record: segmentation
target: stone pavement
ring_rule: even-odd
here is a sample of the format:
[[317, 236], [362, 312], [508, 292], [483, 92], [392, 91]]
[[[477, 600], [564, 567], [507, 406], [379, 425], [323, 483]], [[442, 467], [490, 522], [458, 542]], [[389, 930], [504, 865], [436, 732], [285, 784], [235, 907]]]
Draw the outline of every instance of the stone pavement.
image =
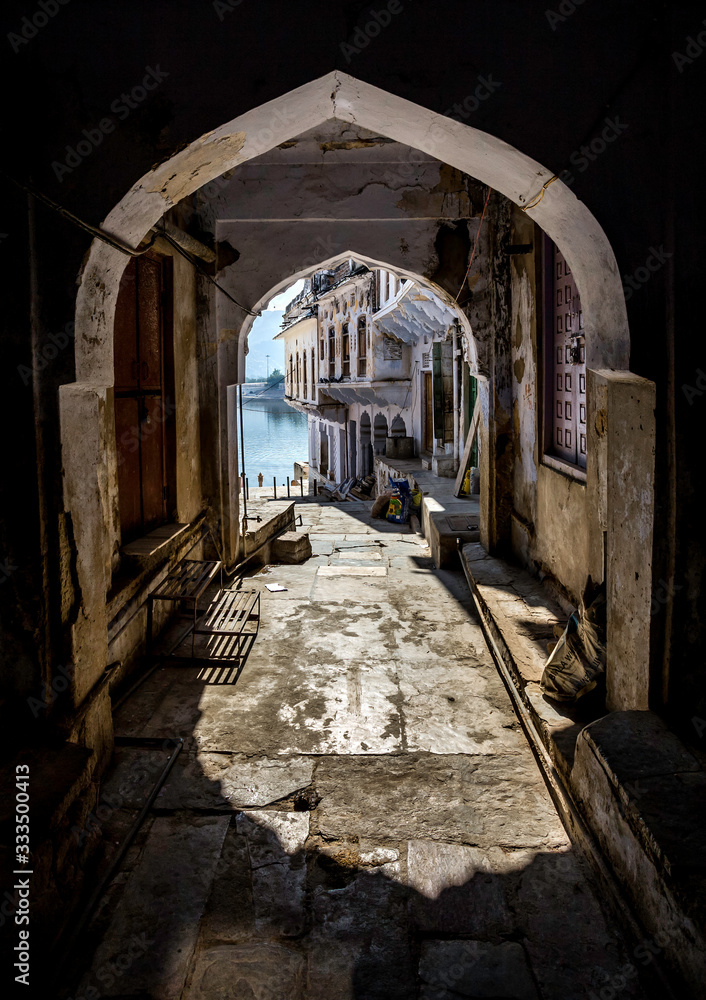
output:
[[[575, 1000], [601, 996], [643, 997], [631, 955], [567, 837], [486, 647], [462, 572], [434, 571], [424, 540], [405, 527], [369, 519], [369, 503], [299, 505], [315, 554], [301, 566], [272, 566], [243, 582], [263, 589], [260, 633], [236, 683], [217, 683], [221, 674], [206, 666], [163, 667], [153, 674], [116, 714], [117, 734], [182, 737], [186, 746], [89, 930], [82, 983], [73, 995], [194, 1000], [451, 1000], [458, 997]], [[164, 753], [121, 748], [104, 796], [117, 806], [102, 826], [105, 844], [118, 840], [164, 763]], [[288, 588], [275, 594], [264, 589], [272, 581]]]

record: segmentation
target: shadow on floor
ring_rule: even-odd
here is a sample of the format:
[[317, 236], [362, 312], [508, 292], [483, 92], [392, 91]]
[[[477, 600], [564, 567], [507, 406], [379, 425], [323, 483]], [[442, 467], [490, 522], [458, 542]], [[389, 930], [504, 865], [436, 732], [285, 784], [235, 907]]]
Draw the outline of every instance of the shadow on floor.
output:
[[[467, 619], [471, 597], [460, 572], [431, 572], [425, 557], [393, 556], [415, 573], [399, 569], [399, 633], [372, 591], [369, 606], [311, 597], [309, 584], [271, 604], [272, 628], [230, 680], [221, 679], [229, 664], [162, 666], [121, 707], [115, 718], [117, 734], [184, 738], [185, 748], [81, 940], [59, 984], [47, 966], [47, 995], [161, 1000], [446, 1000], [459, 997], [576, 1000], [607, 994], [626, 1000], [666, 995], [658, 980], [652, 942], [625, 942], [584, 864], [569, 845], [527, 746], [522, 744], [512, 710], [487, 654], [475, 659], [462, 649], [457, 671], [477, 693], [466, 699], [440, 679], [449, 639], [435, 625], [433, 603], [439, 599], [459, 625]], [[94, 814], [72, 830], [82, 852], [98, 845], [95, 885], [143, 804], [168, 752], [118, 747]], [[447, 712], [429, 736], [441, 746], [460, 711], [466, 738], [485, 750], [428, 752], [411, 743], [403, 721], [421, 695], [413, 692], [404, 703], [375, 663], [391, 663], [417, 651], [408, 672], [430, 686]], [[345, 693], [360, 733], [332, 733], [328, 712]], [[346, 643], [356, 643], [369, 684], [362, 689], [354, 659], [336, 661]], [[484, 735], [470, 703], [489, 687]], [[307, 628], [326, 632], [305, 648]], [[443, 586], [443, 598], [431, 594], [432, 577]], [[390, 719], [393, 708], [401, 716], [396, 730]]]

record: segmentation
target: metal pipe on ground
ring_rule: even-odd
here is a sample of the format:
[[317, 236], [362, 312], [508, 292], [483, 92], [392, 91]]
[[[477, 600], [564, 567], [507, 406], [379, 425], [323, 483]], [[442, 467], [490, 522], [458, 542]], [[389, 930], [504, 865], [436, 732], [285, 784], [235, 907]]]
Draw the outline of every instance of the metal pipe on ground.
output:
[[165, 749], [172, 748], [171, 754], [142, 808], [74, 926], [68, 939], [61, 942], [62, 956], [57, 965], [56, 972], [57, 979], [71, 957], [78, 940], [110, 883], [119, 869], [120, 865], [153, 804], [183, 747], [183, 737], [124, 737], [116, 736], [114, 742], [116, 746], [141, 747], [153, 749]]

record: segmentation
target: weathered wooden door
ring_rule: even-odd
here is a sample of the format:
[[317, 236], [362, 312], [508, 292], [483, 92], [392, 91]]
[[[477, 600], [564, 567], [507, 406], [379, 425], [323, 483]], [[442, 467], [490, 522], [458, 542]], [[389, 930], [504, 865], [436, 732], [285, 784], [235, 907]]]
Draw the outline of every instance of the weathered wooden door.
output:
[[585, 343], [583, 314], [577, 287], [569, 267], [560, 250], [552, 243], [549, 258], [552, 262], [552, 306], [550, 311], [552, 326], [552, 337], [548, 347], [551, 351], [551, 365], [547, 367], [550, 383], [548, 395], [552, 406], [551, 422], [552, 430], [551, 451], [568, 462], [582, 468], [586, 468], [586, 376]]
[[173, 393], [166, 391], [171, 379], [171, 333], [169, 304], [171, 300], [171, 262], [151, 253], [132, 261], [123, 275], [116, 310], [114, 346], [116, 440], [117, 444], [119, 503], [122, 541], [126, 542], [168, 520], [175, 503], [173, 477], [174, 455], [174, 410]]

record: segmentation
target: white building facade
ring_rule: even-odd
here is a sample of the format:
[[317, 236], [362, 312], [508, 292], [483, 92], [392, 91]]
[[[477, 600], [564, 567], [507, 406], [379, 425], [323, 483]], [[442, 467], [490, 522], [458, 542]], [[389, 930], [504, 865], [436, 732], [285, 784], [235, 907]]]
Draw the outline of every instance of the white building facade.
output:
[[372, 270], [350, 259], [332, 270], [316, 272], [286, 309], [280, 334], [285, 350], [285, 398], [291, 406], [308, 414], [310, 484], [315, 480], [340, 482], [351, 477], [363, 477], [373, 472], [375, 455], [386, 458], [389, 463], [416, 459], [441, 476], [455, 476], [474, 402], [473, 384], [463, 350], [455, 314], [428, 289], [383, 269]]

